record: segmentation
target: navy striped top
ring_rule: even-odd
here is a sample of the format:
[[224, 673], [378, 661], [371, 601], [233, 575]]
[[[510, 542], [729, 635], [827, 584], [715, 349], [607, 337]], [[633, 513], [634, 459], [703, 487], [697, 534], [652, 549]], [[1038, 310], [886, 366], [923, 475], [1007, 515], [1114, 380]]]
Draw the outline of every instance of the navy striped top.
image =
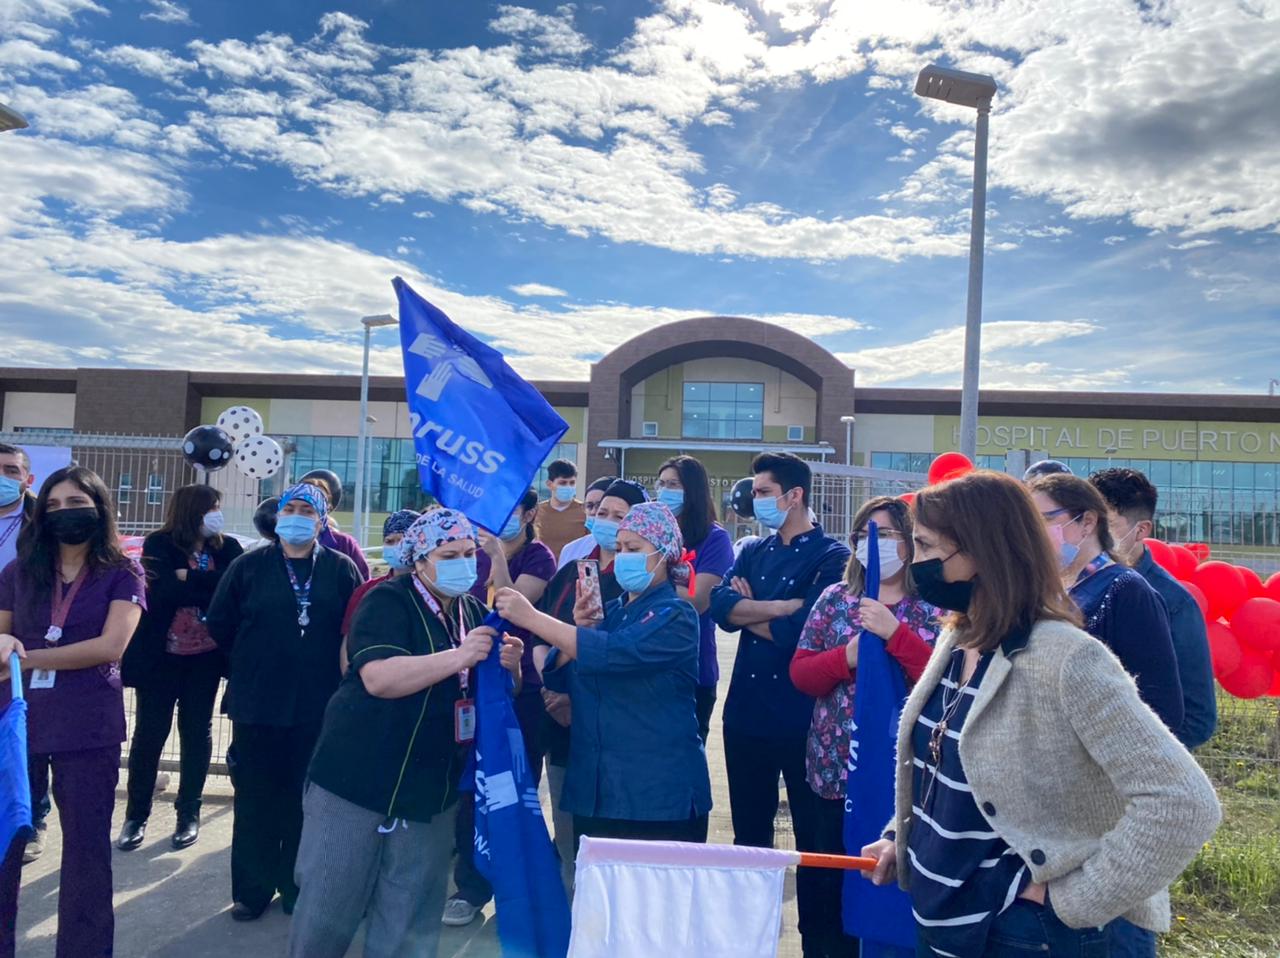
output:
[[908, 844], [912, 904], [920, 941], [941, 958], [966, 958], [983, 954], [994, 918], [1010, 906], [1031, 878], [1025, 864], [991, 827], [979, 809], [966, 778], [959, 754], [959, 738], [992, 656], [984, 653], [972, 678], [963, 688], [959, 681], [964, 665], [964, 650], [956, 648], [944, 676], [927, 701], [912, 732], [913, 772], [913, 818]]

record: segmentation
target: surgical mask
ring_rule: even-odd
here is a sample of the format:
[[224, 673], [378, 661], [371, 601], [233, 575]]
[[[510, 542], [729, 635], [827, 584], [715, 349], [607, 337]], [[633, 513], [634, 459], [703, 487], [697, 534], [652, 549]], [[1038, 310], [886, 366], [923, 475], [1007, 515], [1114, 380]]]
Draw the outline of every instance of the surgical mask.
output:
[[562, 503], [568, 503], [573, 500], [576, 492], [576, 485], [568, 486], [555, 486], [554, 493], [556, 500]]
[[620, 553], [615, 557], [613, 573], [618, 584], [627, 592], [637, 594], [644, 592], [652, 583], [656, 570], [652, 571], [648, 570], [647, 563], [650, 556], [657, 554], [655, 551], [648, 553]]
[[201, 531], [202, 535], [208, 537], [220, 535], [223, 531], [225, 522], [223, 513], [219, 509], [206, 513], [202, 520]]
[[408, 563], [402, 553], [401, 542], [394, 545], [384, 545], [383, 550], [383, 559], [391, 570], [396, 571], [404, 571], [410, 567], [410, 563]]
[[933, 606], [943, 609], [964, 613], [968, 610], [971, 602], [974, 585], [972, 580], [949, 582], [944, 579], [944, 559], [935, 558], [910, 564], [910, 571], [920, 597]]
[[584, 521], [584, 525], [588, 533], [592, 532], [595, 524], [596, 519], [595, 516], [587, 516]]
[[317, 518], [298, 514], [291, 514], [278, 516], [275, 529], [277, 536], [286, 543], [295, 546], [302, 546], [313, 540], [317, 534]]
[[474, 556], [448, 559], [435, 560], [435, 579], [432, 584], [441, 594], [453, 598], [468, 592], [474, 586], [477, 576], [477, 559]]
[[1060, 564], [1063, 568], [1067, 568], [1075, 561], [1080, 551], [1079, 545], [1071, 543], [1065, 540], [1064, 533], [1065, 528], [1082, 518], [1078, 516], [1066, 523], [1049, 525], [1046, 527], [1051, 541], [1054, 545], [1059, 557]]
[[18, 500], [22, 495], [24, 488], [24, 483], [6, 476], [0, 476], [0, 507], [7, 506]]
[[617, 547], [617, 536], [619, 529], [619, 523], [602, 517], [596, 517], [591, 529], [591, 534], [601, 549], [610, 552], [615, 552]]
[[100, 522], [97, 509], [93, 507], [63, 509], [46, 513], [44, 520], [57, 542], [68, 545], [79, 545], [87, 542], [100, 527]]
[[675, 516], [679, 516], [682, 510], [684, 502], [684, 489], [658, 489], [656, 497], [657, 501], [666, 506]]
[[774, 530], [780, 529], [785, 522], [790, 509], [783, 510], [778, 506], [778, 497], [767, 497], [753, 499], [754, 514], [756, 518], [767, 527]]
[[524, 524], [520, 510], [517, 510], [505, 523], [498, 537], [505, 541], [511, 541], [515, 539], [520, 535], [524, 528]]
[[[899, 555], [898, 546], [898, 541], [894, 539], [877, 537], [876, 541], [879, 558], [879, 571], [882, 579], [891, 578], [903, 567], [903, 561]], [[864, 535], [859, 540], [855, 550], [855, 556], [865, 571], [868, 567], [870, 552], [870, 539]]]

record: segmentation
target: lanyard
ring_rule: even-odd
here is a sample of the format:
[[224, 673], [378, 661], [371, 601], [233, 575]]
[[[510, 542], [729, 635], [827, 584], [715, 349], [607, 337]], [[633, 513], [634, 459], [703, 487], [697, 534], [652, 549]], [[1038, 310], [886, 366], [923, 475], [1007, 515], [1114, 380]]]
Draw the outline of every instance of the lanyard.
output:
[[308, 610], [311, 603], [310, 592], [316, 565], [316, 553], [313, 548], [311, 559], [311, 569], [305, 582], [300, 584], [289, 558], [281, 552], [298, 609], [298, 625], [303, 631], [311, 623]]
[[2, 533], [0, 533], [0, 548], [3, 548], [22, 525], [23, 514], [20, 508], [11, 519], [9, 527]]
[[87, 562], [80, 570], [68, 589], [62, 579], [60, 566], [58, 567], [51, 600], [51, 623], [44, 639], [51, 644], [56, 644], [62, 637], [65, 624], [72, 604], [88, 575], [88, 567]]
[[[450, 634], [448, 618], [440, 604], [425, 586], [421, 582], [416, 573], [410, 572], [412, 580], [418, 593], [424, 602], [445, 628], [446, 635], [454, 648], [459, 647], [463, 637], [466, 633], [461, 597], [457, 599], [458, 617], [458, 629], [456, 637]], [[464, 669], [459, 674], [460, 683], [465, 696], [468, 685], [469, 669]]]
[[1078, 586], [1112, 563], [1113, 561], [1107, 553], [1103, 552], [1084, 567], [1081, 571], [1072, 587]]

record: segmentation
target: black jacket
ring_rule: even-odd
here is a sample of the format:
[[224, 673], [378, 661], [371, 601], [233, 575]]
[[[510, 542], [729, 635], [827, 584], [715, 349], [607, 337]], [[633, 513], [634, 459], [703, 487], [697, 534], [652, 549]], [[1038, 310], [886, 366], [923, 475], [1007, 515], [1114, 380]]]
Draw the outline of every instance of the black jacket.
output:
[[339, 652], [342, 640], [341, 625], [349, 599], [362, 580], [354, 563], [345, 555], [317, 544], [308, 624], [304, 635], [298, 623], [298, 610], [279, 543], [249, 551], [234, 562], [218, 586], [207, 615], [207, 624], [216, 643], [230, 658], [230, 673], [224, 708], [234, 722], [282, 727], [318, 724], [339, 681]]
[[[175, 614], [181, 608], [194, 607], [207, 610], [219, 582], [233, 562], [244, 550], [234, 537], [222, 536], [220, 549], [209, 549], [213, 567], [210, 571], [189, 570], [187, 553], [177, 547], [170, 534], [157, 532], [146, 537], [143, 544], [142, 563], [147, 579], [147, 607], [122, 659], [122, 680], [126, 686], [135, 687], [146, 684], [163, 664], [167, 635]], [[187, 581], [178, 580], [176, 571], [188, 568]]]

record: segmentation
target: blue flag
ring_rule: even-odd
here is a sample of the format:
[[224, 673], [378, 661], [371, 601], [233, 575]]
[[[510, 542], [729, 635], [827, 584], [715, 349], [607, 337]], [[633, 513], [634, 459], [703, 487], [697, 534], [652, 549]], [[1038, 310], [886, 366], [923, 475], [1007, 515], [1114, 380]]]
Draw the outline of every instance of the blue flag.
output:
[[[494, 889], [499, 938], [504, 958], [566, 958], [570, 935], [570, 908], [562, 881], [559, 858], [548, 832], [511, 698], [511, 675], [500, 665], [500, 644], [496, 642], [489, 656], [473, 670], [477, 687], [473, 785], [475, 793], [475, 865]], [[484, 623], [502, 632], [506, 624], [492, 612]], [[464, 789], [473, 783], [464, 781]]]
[[[896, 741], [902, 707], [908, 694], [902, 667], [888, 654], [885, 641], [864, 629], [859, 638], [857, 672], [846, 791], [844, 836], [847, 853], [857, 855], [863, 847], [876, 841], [895, 812], [895, 781]], [[843, 921], [846, 932], [862, 940], [863, 957], [914, 956], [916, 952], [916, 927], [908, 894], [896, 885], [877, 886], [852, 871], [846, 873], [843, 895]], [[863, 595], [878, 600], [880, 581], [878, 527], [869, 521], [866, 534], [870, 542]]]
[[501, 354], [463, 330], [398, 277], [393, 282], [398, 297], [406, 390], [418, 469], [423, 489], [444, 506], [456, 509], [490, 531], [500, 530], [532, 482], [545, 459], [569, 427], [532, 385], [520, 378], [506, 363]]
[[15, 652], [10, 661], [12, 697], [0, 715], [0, 857], [6, 854], [15, 838], [29, 836], [32, 824], [32, 814], [27, 751], [27, 704], [23, 696], [19, 659]]

